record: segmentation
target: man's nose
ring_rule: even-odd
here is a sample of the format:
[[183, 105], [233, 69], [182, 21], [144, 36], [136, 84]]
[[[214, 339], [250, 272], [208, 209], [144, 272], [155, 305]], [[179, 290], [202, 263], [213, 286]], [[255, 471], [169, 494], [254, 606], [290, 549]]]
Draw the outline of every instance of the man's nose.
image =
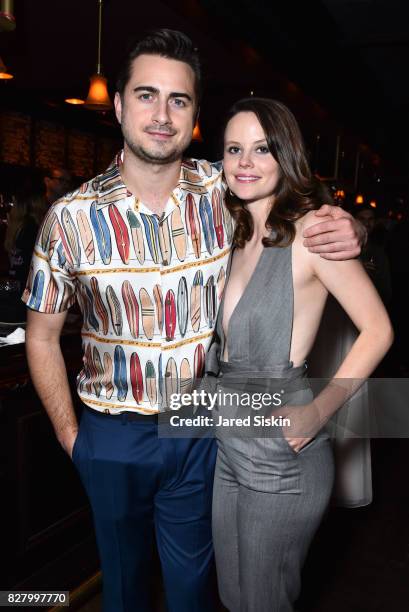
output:
[[161, 125], [167, 124], [171, 123], [169, 112], [168, 100], [159, 98], [155, 104], [153, 113], [152, 118], [153, 120]]

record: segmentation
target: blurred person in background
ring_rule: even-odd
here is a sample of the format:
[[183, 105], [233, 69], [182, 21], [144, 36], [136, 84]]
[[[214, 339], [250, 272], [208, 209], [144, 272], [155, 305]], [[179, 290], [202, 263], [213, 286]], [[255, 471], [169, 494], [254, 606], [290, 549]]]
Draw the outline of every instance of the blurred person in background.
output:
[[48, 204], [50, 205], [72, 189], [73, 180], [70, 172], [64, 168], [50, 168], [44, 177], [45, 193]]
[[0, 291], [0, 321], [9, 323], [26, 321], [26, 310], [20, 299], [21, 292], [25, 285], [29, 271], [31, 258], [38, 230], [47, 209], [47, 203], [42, 189], [24, 187], [13, 199], [11, 210], [8, 214], [7, 225], [4, 242], [4, 249], [8, 257], [8, 266], [6, 284]]
[[392, 289], [393, 293], [391, 307], [391, 315], [395, 327], [397, 331], [394, 349], [395, 357], [400, 373], [399, 375], [405, 377], [409, 375], [409, 361], [407, 348], [409, 341], [409, 323], [408, 319], [409, 303], [409, 283], [407, 271], [407, 267], [409, 259], [409, 217], [404, 206], [399, 214], [398, 220], [394, 227], [390, 230], [388, 241], [386, 246], [391, 268]]
[[20, 193], [15, 197], [12, 209], [9, 214], [4, 246], [8, 254], [10, 263], [9, 272], [9, 276], [13, 279], [19, 281], [23, 288], [28, 275], [28, 273], [32, 254], [38, 229], [46, 211], [47, 207], [47, 203], [44, 194], [39, 191], [29, 193], [26, 191]]
[[377, 222], [376, 214], [374, 209], [370, 207], [362, 207], [356, 212], [355, 217], [360, 220], [367, 230], [368, 237], [366, 245], [362, 248], [360, 258], [367, 272], [383, 300], [384, 304], [390, 303], [392, 295], [391, 275], [389, 261], [384, 247], [385, 235], [385, 230]]

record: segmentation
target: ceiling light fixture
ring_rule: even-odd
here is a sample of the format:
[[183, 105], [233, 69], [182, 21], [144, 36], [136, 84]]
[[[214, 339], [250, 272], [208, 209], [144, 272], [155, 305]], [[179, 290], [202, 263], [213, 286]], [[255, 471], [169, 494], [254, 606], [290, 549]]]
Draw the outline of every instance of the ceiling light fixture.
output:
[[0, 58], [0, 79], [5, 80], [10, 80], [14, 78], [14, 76], [10, 73], [8, 71], [1, 57]]
[[103, 0], [97, 0], [98, 4], [98, 34], [97, 57], [97, 66], [96, 73], [90, 77], [90, 86], [88, 95], [85, 101], [84, 107], [90, 110], [103, 111], [111, 110], [112, 106], [107, 87], [107, 79], [102, 75], [101, 58], [101, 43], [102, 21], [102, 16]]
[[192, 135], [192, 140], [198, 142], [203, 142], [203, 138], [202, 137], [198, 120], [197, 120], [194, 127]]
[[77, 98], [69, 98], [65, 99], [65, 102], [72, 105], [82, 105], [86, 102], [84, 100]]
[[13, 0], [1, 0], [0, 5], [0, 31], [7, 31], [9, 32], [14, 30], [16, 26], [16, 22], [15, 18], [13, 14]]

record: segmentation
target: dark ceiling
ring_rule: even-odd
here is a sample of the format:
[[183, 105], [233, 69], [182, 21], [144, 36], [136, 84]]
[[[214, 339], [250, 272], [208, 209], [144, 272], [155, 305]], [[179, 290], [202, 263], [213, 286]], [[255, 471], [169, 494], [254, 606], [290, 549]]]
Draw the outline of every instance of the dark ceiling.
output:
[[[234, 99], [250, 92], [279, 97], [285, 83], [302, 92], [319, 109], [324, 109], [335, 122], [348, 128], [380, 154], [399, 163], [401, 171], [407, 172], [409, 159], [406, 148], [409, 132], [409, 9], [407, 0], [233, 0], [148, 0], [104, 0], [103, 66], [112, 86], [117, 67], [130, 40], [151, 27], [168, 27], [183, 30], [193, 38], [204, 58], [207, 75], [207, 105], [213, 117]], [[86, 96], [89, 75], [95, 70], [97, 29], [97, 0], [15, 0], [16, 31], [12, 33], [0, 33], [0, 55], [16, 77], [11, 83], [1, 83], [0, 96], [27, 104], [37, 100], [60, 104], [66, 96]], [[64, 112], [87, 113], [82, 108]]]

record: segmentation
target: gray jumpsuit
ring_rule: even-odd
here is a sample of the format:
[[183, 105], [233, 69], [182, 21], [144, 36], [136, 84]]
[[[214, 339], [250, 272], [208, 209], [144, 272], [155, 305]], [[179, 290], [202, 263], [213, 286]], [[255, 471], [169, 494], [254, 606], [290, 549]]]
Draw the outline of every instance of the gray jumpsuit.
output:
[[[213, 507], [213, 535], [220, 595], [229, 612], [290, 612], [300, 590], [300, 572], [310, 544], [329, 502], [334, 477], [333, 460], [330, 442], [325, 434], [319, 435], [299, 452], [295, 452], [282, 435], [282, 430], [253, 435], [251, 429], [240, 435], [234, 430], [217, 427], [218, 453], [215, 476]], [[300, 405], [311, 401], [312, 395], [306, 376], [306, 366], [294, 368], [289, 360], [293, 321], [292, 246], [283, 248], [271, 247], [264, 249], [246, 288], [230, 318], [227, 341], [222, 328], [224, 298], [220, 306], [214, 339], [206, 360], [206, 371], [216, 376], [218, 392], [238, 388], [269, 392], [284, 391], [282, 405]], [[226, 401], [219, 408], [219, 415], [231, 416], [237, 413], [237, 406]], [[228, 345], [228, 362], [222, 362], [225, 340]], [[227, 286], [231, 265], [230, 260], [226, 280]]]

